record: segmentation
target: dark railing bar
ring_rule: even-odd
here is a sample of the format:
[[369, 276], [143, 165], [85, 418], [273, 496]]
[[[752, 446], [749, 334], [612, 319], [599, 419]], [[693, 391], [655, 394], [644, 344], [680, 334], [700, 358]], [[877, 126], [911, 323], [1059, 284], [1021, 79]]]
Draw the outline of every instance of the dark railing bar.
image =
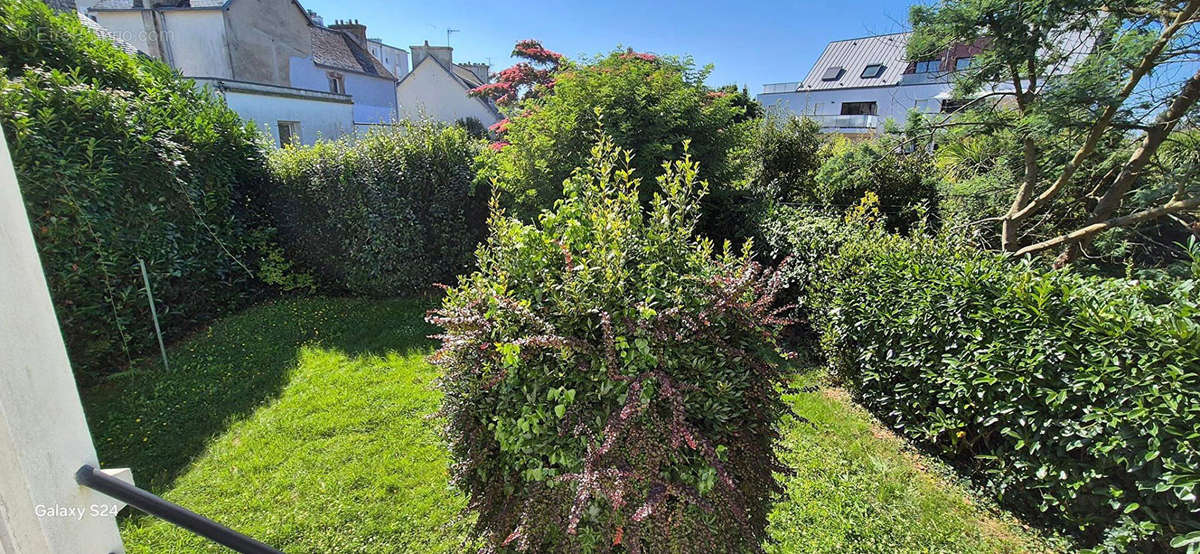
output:
[[232, 549], [243, 554], [282, 554], [281, 552], [259, 541], [235, 531], [221, 524], [107, 474], [89, 465], [84, 465], [75, 473], [75, 480], [80, 485], [90, 488], [159, 518]]

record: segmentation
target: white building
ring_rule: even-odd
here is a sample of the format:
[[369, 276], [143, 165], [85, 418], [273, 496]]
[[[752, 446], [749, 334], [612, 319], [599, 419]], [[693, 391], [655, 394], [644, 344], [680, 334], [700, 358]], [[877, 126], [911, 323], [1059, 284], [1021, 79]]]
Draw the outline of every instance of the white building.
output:
[[485, 64], [454, 64], [452, 47], [446, 46], [430, 46], [427, 40], [423, 46], [410, 46], [412, 70], [399, 81], [396, 92], [401, 117], [408, 119], [428, 118], [439, 121], [452, 123], [461, 119], [475, 118], [488, 127], [504, 118], [491, 102], [482, 98], [467, 96], [467, 91], [487, 83], [489, 78], [489, 66]]
[[341, 22], [327, 27], [313, 12], [306, 11], [296, 0], [100, 0], [86, 9], [91, 18], [141, 51], [164, 62], [223, 96], [230, 108], [270, 133], [278, 144], [311, 144], [319, 138], [333, 139], [354, 131], [356, 126], [393, 122], [398, 113], [395, 94], [396, 77], [369, 52], [365, 26], [356, 22]]
[[954, 111], [960, 104], [951, 99], [955, 70], [969, 66], [974, 55], [982, 50], [977, 45], [962, 45], [946, 50], [939, 59], [908, 62], [906, 48], [911, 33], [898, 33], [830, 42], [805, 79], [800, 82], [768, 84], [757, 98], [768, 110], [805, 116], [815, 120], [828, 132], [848, 134], [872, 133], [880, 131], [887, 119], [903, 124], [910, 110], [931, 113]]
[[402, 78], [408, 73], [409, 65], [409, 53], [404, 49], [385, 44], [382, 39], [376, 38], [369, 38], [367, 44], [368, 51], [378, 60], [382, 62], [384, 66], [392, 75], [398, 79]]

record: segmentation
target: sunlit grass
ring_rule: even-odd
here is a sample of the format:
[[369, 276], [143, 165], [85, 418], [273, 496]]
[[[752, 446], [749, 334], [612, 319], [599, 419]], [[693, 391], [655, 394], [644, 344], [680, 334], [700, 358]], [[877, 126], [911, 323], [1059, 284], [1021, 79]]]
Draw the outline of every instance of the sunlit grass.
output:
[[[131, 466], [138, 482], [167, 498], [288, 552], [460, 552], [470, 521], [459, 516], [466, 499], [448, 485], [448, 457], [437, 435], [435, 369], [423, 359], [433, 346], [426, 336], [433, 330], [421, 321], [429, 302], [404, 300], [307, 299], [275, 302], [226, 319], [171, 349], [172, 373], [164, 374], [152, 364], [83, 394], [103, 464], [110, 467]], [[796, 473], [786, 478], [787, 492], [771, 515], [772, 552], [1017, 552], [1046, 550], [1045, 543], [976, 503], [935, 464], [910, 451], [835, 388], [821, 386], [788, 398], [804, 421], [788, 421], [783, 459]], [[130, 552], [222, 552], [222, 548], [149, 516], [123, 519], [122, 533]]]

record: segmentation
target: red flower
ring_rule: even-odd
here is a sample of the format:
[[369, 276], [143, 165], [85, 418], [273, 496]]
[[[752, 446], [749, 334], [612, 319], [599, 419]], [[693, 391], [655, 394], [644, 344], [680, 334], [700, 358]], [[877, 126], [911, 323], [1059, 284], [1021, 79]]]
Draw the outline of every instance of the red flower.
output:
[[507, 131], [507, 127], [511, 121], [507, 117], [490, 126], [489, 130], [499, 133], [503, 133]]
[[504, 147], [509, 145], [510, 143], [503, 141], [498, 141], [490, 144], [490, 148], [494, 151], [501, 151]]

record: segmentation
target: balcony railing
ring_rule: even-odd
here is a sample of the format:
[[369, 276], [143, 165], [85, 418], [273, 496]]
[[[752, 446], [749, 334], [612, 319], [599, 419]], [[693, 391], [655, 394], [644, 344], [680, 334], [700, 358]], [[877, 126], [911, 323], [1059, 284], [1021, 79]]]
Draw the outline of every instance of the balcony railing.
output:
[[785, 82], [779, 83], [764, 84], [762, 94], [774, 93], [778, 93], [795, 92], [799, 86], [800, 82]]
[[813, 120], [820, 124], [823, 130], [828, 131], [857, 132], [871, 132], [880, 129], [881, 120], [879, 116], [875, 115], [802, 115], [805, 117]]

